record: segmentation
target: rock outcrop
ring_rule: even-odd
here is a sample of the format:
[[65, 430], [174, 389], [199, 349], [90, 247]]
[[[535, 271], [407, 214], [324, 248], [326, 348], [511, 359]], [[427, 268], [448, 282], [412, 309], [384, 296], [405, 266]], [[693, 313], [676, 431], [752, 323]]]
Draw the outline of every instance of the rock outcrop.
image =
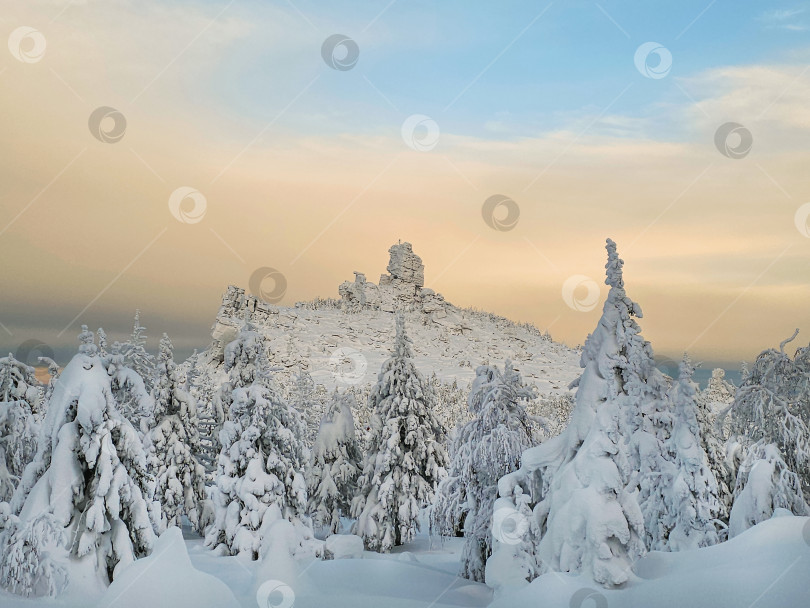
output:
[[448, 305], [442, 296], [431, 289], [424, 288], [424, 266], [420, 257], [414, 253], [411, 243], [405, 242], [393, 245], [389, 250], [390, 258], [387, 268], [388, 274], [382, 274], [378, 285], [368, 281], [364, 273], [355, 271], [355, 280], [342, 283], [339, 287], [342, 308], [347, 311], [354, 312], [365, 309], [392, 312], [401, 308], [408, 310], [420, 310], [438, 318], [446, 317]]

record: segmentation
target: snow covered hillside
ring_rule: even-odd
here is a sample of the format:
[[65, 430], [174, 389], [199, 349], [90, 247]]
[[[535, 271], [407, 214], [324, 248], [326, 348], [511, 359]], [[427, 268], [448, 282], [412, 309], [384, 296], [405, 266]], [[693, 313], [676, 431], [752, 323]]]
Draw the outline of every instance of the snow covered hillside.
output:
[[350, 385], [373, 383], [382, 363], [388, 356], [394, 337], [393, 307], [404, 308], [418, 368], [427, 376], [435, 372], [439, 379], [470, 384], [479, 365], [512, 359], [525, 379], [535, 384], [541, 394], [567, 391], [568, 384], [579, 375], [579, 352], [553, 341], [532, 325], [517, 323], [496, 315], [457, 307], [445, 301], [441, 295], [423, 287], [423, 264], [407, 242], [390, 247], [389, 275], [382, 275], [379, 286], [369, 282], [359, 272], [354, 282], [346, 282], [339, 287], [340, 300], [329, 299], [297, 304], [294, 308], [273, 306], [264, 299], [259, 286], [254, 286], [258, 293], [252, 294], [231, 285], [223, 296], [222, 305], [214, 324], [212, 346], [202, 359], [219, 363], [225, 345], [233, 339], [245, 318], [249, 318], [266, 340], [271, 363], [279, 366], [291, 374], [301, 368], [308, 370], [314, 380], [328, 389]]

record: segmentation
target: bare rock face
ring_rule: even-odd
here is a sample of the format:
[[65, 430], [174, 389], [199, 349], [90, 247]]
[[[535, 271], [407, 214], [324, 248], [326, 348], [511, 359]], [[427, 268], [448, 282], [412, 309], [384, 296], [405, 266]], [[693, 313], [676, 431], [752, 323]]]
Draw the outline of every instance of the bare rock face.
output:
[[390, 257], [387, 269], [389, 274], [382, 274], [377, 285], [368, 281], [363, 273], [355, 271], [355, 280], [342, 283], [338, 289], [341, 300], [341, 308], [347, 311], [354, 312], [366, 309], [393, 312], [400, 309], [409, 310], [419, 310], [430, 315], [435, 319], [447, 317], [448, 305], [441, 295], [430, 289], [424, 289], [424, 266], [420, 257], [413, 252], [412, 244], [406, 242], [401, 242], [390, 247], [389, 251]]
[[390, 259], [387, 269], [393, 282], [398, 280], [404, 283], [411, 284], [419, 288], [424, 287], [424, 266], [420, 257], [414, 253], [410, 243], [406, 242], [393, 245], [389, 248]]

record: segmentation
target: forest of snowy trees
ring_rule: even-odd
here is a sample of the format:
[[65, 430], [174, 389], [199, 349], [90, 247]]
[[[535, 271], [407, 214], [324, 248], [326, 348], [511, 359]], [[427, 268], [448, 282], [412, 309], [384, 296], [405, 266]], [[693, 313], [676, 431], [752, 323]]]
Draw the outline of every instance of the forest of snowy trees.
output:
[[149, 353], [139, 313], [128, 340], [108, 344], [106, 331], [82, 327], [77, 352], [63, 368], [48, 358], [49, 382], [38, 381], [33, 368], [9, 355], [0, 359], [0, 588], [21, 596], [57, 596], [78, 579], [93, 578], [102, 588], [116, 580], [129, 565], [151, 554], [160, 536], [177, 527], [200, 537], [213, 554], [262, 561], [277, 550], [280, 533], [292, 555], [328, 558], [329, 537], [350, 537], [369, 551], [386, 553], [411, 542], [421, 530], [436, 539], [462, 538], [458, 575], [500, 591], [520, 587], [549, 571], [583, 574], [607, 588], [624, 585], [636, 560], [653, 551], [680, 552], [724, 543], [777, 514], [810, 515], [810, 347], [799, 348], [792, 357], [784, 349], [796, 335], [761, 353], [737, 387], [716, 370], [704, 391], [694, 381], [695, 366], [686, 354], [673, 378], [657, 369], [652, 346], [640, 334], [641, 307], [628, 296], [616, 243], [608, 239], [605, 283], [610, 288], [598, 323], [581, 348], [581, 375], [570, 387], [573, 400], [539, 394], [534, 384], [522, 377], [519, 362], [479, 362], [469, 388], [422, 371], [403, 310], [390, 316], [391, 350], [371, 386], [342, 386], [328, 392], [301, 364], [288, 376], [269, 359], [264, 334], [248, 317], [219, 355], [205, 350], [177, 363], [169, 335], [162, 335], [157, 353]]

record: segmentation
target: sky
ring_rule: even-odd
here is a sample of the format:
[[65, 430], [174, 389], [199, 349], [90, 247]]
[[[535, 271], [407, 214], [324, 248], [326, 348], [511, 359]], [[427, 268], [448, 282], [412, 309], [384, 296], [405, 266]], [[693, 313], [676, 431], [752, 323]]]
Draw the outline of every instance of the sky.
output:
[[358, 269], [374, 281], [385, 269], [390, 244], [409, 240], [426, 265], [426, 284], [457, 305], [481, 308], [536, 325], [567, 345], [581, 344], [596, 324], [604, 297], [605, 238], [614, 238], [624, 261], [627, 292], [643, 309], [642, 330], [659, 357], [678, 358], [685, 350], [703, 364], [734, 366], [800, 330], [798, 343], [810, 341], [810, 184], [806, 179], [810, 150], [810, 2], [552, 2], [221, 0], [148, 1], [110, 0], [0, 0], [0, 31], [9, 44], [0, 50], [0, 348], [11, 352], [39, 340], [66, 362], [83, 323], [123, 339], [138, 307], [153, 344], [167, 331], [182, 354], [206, 347], [221, 295], [229, 283], [247, 287], [259, 268], [275, 268], [287, 284], [279, 305], [337, 295], [337, 286]]

